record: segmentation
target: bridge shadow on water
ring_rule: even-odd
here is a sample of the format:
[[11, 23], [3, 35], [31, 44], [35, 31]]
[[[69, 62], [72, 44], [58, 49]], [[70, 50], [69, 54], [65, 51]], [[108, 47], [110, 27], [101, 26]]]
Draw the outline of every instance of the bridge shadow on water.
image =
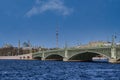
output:
[[[87, 61], [78, 61], [80, 60], [73, 61], [69, 61], [57, 60], [49, 59], [44, 60], [42, 61], [49, 62], [61, 62], [70, 63], [68, 62], [73, 63], [109, 63], [107, 60], [103, 61], [104, 60], [100, 61], [93, 61], [95, 60], [89, 61], [91, 60]], [[37, 59], [34, 60], [41, 61], [43, 60]]]
[[80, 63], [110, 63], [107, 61], [65, 61], [67, 62]]

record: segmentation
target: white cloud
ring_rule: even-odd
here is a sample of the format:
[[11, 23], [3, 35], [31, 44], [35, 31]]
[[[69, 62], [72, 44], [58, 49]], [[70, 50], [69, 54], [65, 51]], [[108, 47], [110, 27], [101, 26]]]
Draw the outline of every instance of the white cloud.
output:
[[31, 16], [40, 14], [44, 12], [49, 11], [57, 12], [57, 13], [65, 16], [66, 15], [72, 14], [70, 13], [74, 10], [72, 8], [68, 8], [68, 7], [64, 5], [64, 1], [62, 0], [36, 0], [35, 6], [32, 7], [31, 10], [30, 10], [25, 14], [29, 17], [31, 17]]

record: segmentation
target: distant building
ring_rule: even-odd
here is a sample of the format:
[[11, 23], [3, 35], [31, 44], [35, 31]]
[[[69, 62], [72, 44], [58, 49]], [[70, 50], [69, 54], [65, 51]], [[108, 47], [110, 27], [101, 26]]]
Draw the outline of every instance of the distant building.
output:
[[90, 42], [88, 45], [92, 47], [100, 47], [107, 46], [111, 46], [111, 42], [98, 41], [94, 42]]
[[104, 46], [111, 46], [113, 44], [110, 42], [106, 43], [105, 42]]
[[111, 43], [109, 42], [99, 41], [95, 41], [93, 42], [89, 42], [88, 44], [77, 46], [77, 48], [82, 48], [95, 47], [100, 47], [107, 46], [111, 46]]
[[30, 47], [30, 46], [28, 42], [24, 42], [23, 45], [23, 47]]
[[117, 45], [115, 46], [120, 46], [120, 42], [119, 42], [115, 44]]
[[12, 45], [7, 43], [3, 45], [3, 48], [10, 48], [14, 46]]

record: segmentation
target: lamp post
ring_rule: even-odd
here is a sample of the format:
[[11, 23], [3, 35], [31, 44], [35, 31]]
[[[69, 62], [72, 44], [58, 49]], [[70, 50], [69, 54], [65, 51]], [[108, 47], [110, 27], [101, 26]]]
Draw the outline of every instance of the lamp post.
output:
[[19, 55], [20, 51], [20, 39], [18, 42], [18, 50], [17, 55]]

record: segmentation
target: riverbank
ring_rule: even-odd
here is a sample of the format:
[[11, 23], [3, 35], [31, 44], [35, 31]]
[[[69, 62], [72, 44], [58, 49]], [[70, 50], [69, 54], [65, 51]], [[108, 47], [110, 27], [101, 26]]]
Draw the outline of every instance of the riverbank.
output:
[[28, 59], [28, 60], [32, 59], [32, 55], [30, 54], [24, 54], [24, 55], [12, 56], [0, 56], [0, 59]]

